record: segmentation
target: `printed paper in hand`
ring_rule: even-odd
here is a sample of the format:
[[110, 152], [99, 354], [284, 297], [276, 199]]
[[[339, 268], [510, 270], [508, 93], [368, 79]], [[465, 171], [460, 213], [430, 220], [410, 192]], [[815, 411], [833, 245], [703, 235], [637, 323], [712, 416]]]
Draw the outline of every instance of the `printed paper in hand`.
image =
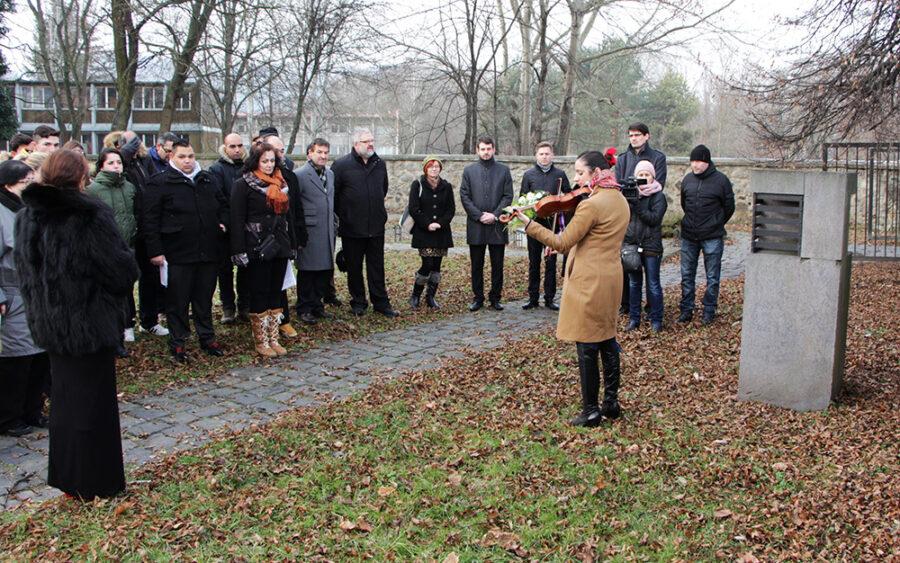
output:
[[290, 259], [287, 263], [285, 275], [284, 277], [282, 291], [287, 290], [288, 288], [296, 286], [297, 282], [292, 265]]
[[159, 268], [160, 272], [160, 282], [163, 287], [168, 287], [168, 264], [165, 260]]

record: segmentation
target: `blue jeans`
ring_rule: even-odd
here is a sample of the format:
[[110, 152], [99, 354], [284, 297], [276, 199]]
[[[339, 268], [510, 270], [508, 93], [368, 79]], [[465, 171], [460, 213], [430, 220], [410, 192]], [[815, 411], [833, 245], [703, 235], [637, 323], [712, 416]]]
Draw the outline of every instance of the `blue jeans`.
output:
[[648, 304], [650, 308], [649, 318], [651, 323], [661, 323], [663, 318], [663, 294], [660, 279], [660, 272], [661, 256], [648, 256], [641, 254], [642, 269], [636, 272], [629, 272], [629, 321], [640, 322], [641, 314], [642, 278], [646, 277]]
[[721, 263], [724, 246], [723, 238], [715, 238], [697, 242], [683, 239], [681, 243], [681, 282], [682, 296], [680, 304], [680, 312], [692, 313], [694, 308], [695, 296], [696, 274], [699, 256], [702, 249], [706, 274], [706, 289], [702, 301], [704, 314], [715, 314], [718, 300], [721, 270]]

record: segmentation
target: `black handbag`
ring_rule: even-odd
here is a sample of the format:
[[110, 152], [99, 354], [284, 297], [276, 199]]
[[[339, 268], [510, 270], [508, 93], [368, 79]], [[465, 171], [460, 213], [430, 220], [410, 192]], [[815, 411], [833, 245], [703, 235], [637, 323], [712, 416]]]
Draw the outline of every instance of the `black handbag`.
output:
[[259, 242], [253, 250], [253, 253], [262, 261], [270, 261], [274, 259], [278, 253], [279, 249], [279, 245], [275, 234], [277, 227], [280, 223], [281, 217], [277, 215], [273, 223], [272, 230]]
[[626, 243], [622, 245], [621, 252], [621, 258], [623, 269], [626, 272], [631, 273], [640, 271], [642, 265], [639, 246], [636, 244], [630, 244]]

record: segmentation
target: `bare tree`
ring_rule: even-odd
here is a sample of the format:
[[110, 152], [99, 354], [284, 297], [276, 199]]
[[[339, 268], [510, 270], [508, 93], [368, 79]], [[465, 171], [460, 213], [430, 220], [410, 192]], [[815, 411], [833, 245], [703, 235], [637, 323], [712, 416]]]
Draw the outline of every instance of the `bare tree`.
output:
[[52, 0], [48, 2], [37, 0], [28, 0], [28, 5], [34, 17], [36, 28], [36, 46], [32, 47], [32, 52], [41, 72], [49, 83], [53, 96], [55, 118], [63, 136], [80, 140], [82, 125], [91, 102], [89, 79], [91, 64], [93, 34], [100, 21], [94, 8], [93, 0]]
[[795, 156], [810, 145], [828, 138], [845, 139], [855, 134], [887, 128], [900, 134], [898, 82], [900, 75], [900, 5], [894, 0], [819, 0], [811, 9], [787, 25], [811, 30], [802, 42], [788, 51], [795, 61], [785, 68], [770, 73], [758, 67], [750, 69], [747, 79], [735, 90], [751, 94], [751, 127], [760, 138], [782, 148], [786, 156]]

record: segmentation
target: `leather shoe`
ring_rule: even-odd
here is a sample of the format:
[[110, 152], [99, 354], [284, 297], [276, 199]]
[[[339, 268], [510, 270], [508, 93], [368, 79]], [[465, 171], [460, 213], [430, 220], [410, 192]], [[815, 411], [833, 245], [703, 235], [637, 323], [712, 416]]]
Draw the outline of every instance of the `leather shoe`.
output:
[[395, 318], [399, 316], [399, 313], [391, 308], [385, 309], [376, 309], [376, 312], [388, 318]]
[[559, 307], [556, 303], [551, 301], [552, 302], [549, 302], [545, 303], [545, 307], [550, 310], [557, 311], [559, 311]]
[[715, 313], [704, 313], [704, 314], [701, 320], [701, 324], [705, 326], [713, 323], [715, 318]]
[[523, 310], [527, 310], [534, 309], [539, 307], [539, 303], [535, 301], [530, 301], [525, 304], [522, 307]]
[[320, 319], [330, 320], [335, 318], [334, 315], [323, 310], [319, 311], [313, 311], [312, 314], [315, 318]]
[[202, 346], [202, 348], [206, 354], [210, 356], [219, 357], [224, 356], [224, 353], [219, 343], [215, 341]]
[[691, 321], [693, 317], [693, 313], [691, 312], [681, 312], [677, 320], [677, 322], [682, 323], [686, 323], [691, 322]]
[[490, 308], [496, 311], [501, 311], [505, 308], [497, 301], [493, 301], [491, 302], [490, 303]]
[[652, 323], [651, 324], [651, 330], [655, 333], [660, 333], [662, 330], [662, 323], [654, 322]]
[[351, 310], [352, 314], [356, 316], [362, 316], [366, 314], [366, 309], [361, 307], [352, 307]]
[[2, 432], [5, 435], [12, 437], [20, 437], [28, 434], [32, 432], [33, 428], [26, 424], [20, 422]]
[[189, 362], [188, 357], [183, 347], [177, 346], [171, 350], [171, 354], [173, 358], [176, 362], [184, 364]]
[[316, 324], [318, 321], [317, 317], [312, 313], [303, 313], [299, 316], [301, 321], [307, 324]]
[[335, 297], [331, 298], [325, 298], [324, 301], [325, 304], [333, 306], [338, 306], [338, 307], [343, 305], [342, 301]]
[[471, 303], [468, 308], [470, 312], [475, 312], [479, 310], [483, 307], [484, 303], [484, 302], [480, 300], [476, 300]]
[[619, 418], [621, 414], [621, 410], [620, 406], [618, 402], [612, 403], [608, 403], [604, 402], [600, 407], [599, 411], [600, 415], [604, 418], [611, 419], [615, 419]]
[[626, 332], [630, 332], [635, 330], [639, 328], [640, 324], [638, 321], [630, 320], [624, 330]]
[[598, 426], [602, 423], [603, 417], [600, 410], [599, 411], [595, 405], [591, 410], [582, 413], [570, 421], [570, 425], [581, 427], [594, 427]]

